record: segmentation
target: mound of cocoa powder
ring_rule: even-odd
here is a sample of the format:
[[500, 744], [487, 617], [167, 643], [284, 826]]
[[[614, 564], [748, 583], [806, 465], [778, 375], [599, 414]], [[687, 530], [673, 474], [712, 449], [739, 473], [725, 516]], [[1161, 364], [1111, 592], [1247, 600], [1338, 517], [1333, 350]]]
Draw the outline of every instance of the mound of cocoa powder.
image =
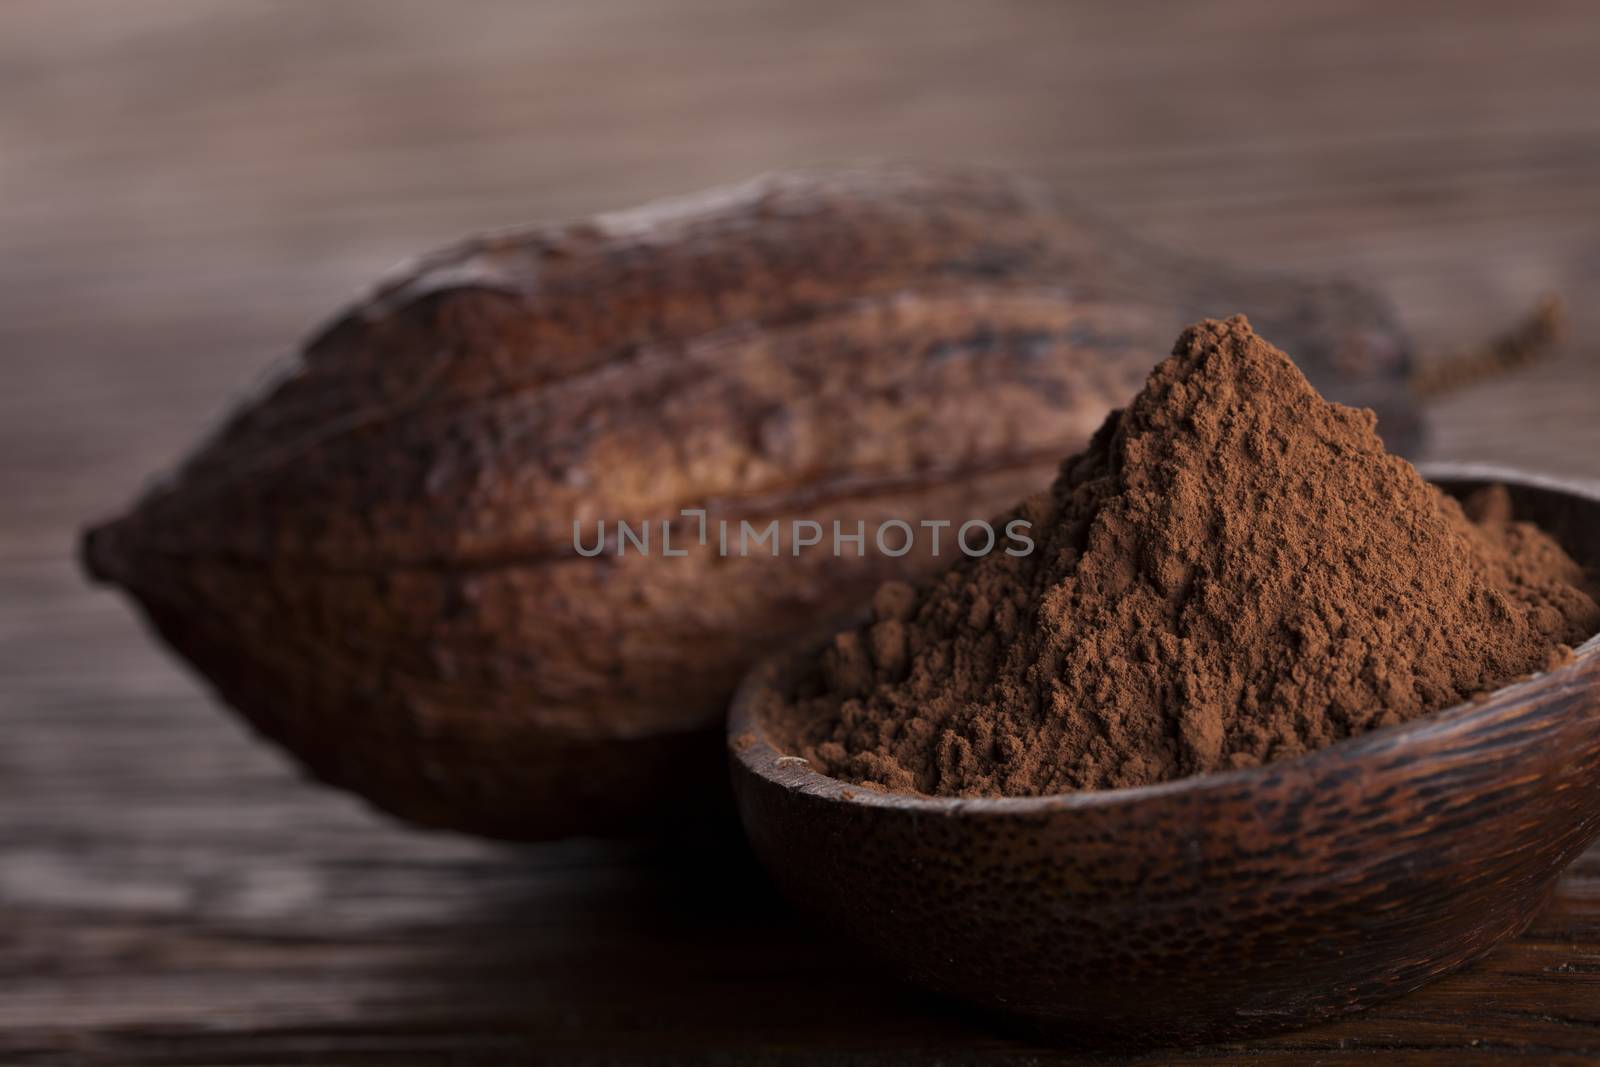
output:
[[1472, 694], [1558, 663], [1600, 625], [1600, 608], [1582, 588], [1586, 576], [1550, 537], [1530, 525], [1512, 521], [1505, 491], [1483, 493], [1463, 508], [1383, 449], [1372, 412], [1324, 402], [1290, 361], [1237, 318], [1191, 326], [1127, 409], [1111, 414], [1084, 452], [1063, 462], [1054, 487], [1016, 509], [1032, 525], [1033, 553], [964, 559], [920, 589], [889, 583], [876, 593], [872, 623], [837, 635], [819, 658], [814, 676], [765, 716], [774, 741], [828, 775], [888, 790], [964, 796], [1023, 796], [1137, 785], [1284, 758], [1460, 702]]

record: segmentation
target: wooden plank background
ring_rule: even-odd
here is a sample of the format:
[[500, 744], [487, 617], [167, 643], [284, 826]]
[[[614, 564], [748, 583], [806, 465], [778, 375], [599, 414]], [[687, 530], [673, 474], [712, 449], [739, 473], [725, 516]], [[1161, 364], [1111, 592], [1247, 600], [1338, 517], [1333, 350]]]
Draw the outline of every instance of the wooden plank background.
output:
[[[793, 918], [731, 846], [685, 858], [637, 846], [578, 841], [522, 850], [404, 830], [312, 784], [246, 733], [142, 633], [123, 602], [84, 586], [70, 558], [76, 526], [119, 506], [316, 323], [396, 261], [474, 230], [617, 207], [789, 164], [874, 157], [995, 162], [1045, 177], [1149, 240], [1238, 262], [1345, 274], [1387, 287], [1422, 342], [1440, 351], [1478, 339], [1550, 290], [1568, 297], [1576, 339], [1557, 359], [1437, 404], [1433, 455], [1600, 480], [1600, 9], [1589, 3], [896, 4], [595, 0], [581, 4], [12, 0], [0, 8], [0, 892], [0, 1062], [60, 1064], [612, 1062], [1065, 1062], [1068, 1054], [1014, 1043], [851, 964], [845, 950]], [[1581, 859], [1530, 933], [1469, 972], [1349, 1022], [1242, 1047], [1188, 1053], [1202, 1062], [1529, 1063], [1600, 1058], [1600, 854]]]

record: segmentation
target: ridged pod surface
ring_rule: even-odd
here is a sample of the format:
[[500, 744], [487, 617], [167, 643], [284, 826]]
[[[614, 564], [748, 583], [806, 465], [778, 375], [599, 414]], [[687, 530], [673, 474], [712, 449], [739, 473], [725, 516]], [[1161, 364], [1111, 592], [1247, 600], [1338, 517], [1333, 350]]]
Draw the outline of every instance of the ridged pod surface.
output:
[[[1355, 287], [1260, 277], [1150, 250], [1012, 176], [884, 167], [782, 174], [707, 195], [565, 225], [481, 238], [427, 259], [345, 314], [123, 517], [90, 530], [83, 545], [88, 571], [129, 591], [159, 632], [264, 734], [295, 753], [315, 775], [414, 822], [513, 839], [640, 831], [706, 811], [725, 786], [717, 735], [728, 694], [751, 661], [854, 610], [879, 580], [929, 568], [929, 537], [899, 559], [874, 551], [870, 534], [880, 522], [987, 518], [1048, 483], [1058, 460], [1081, 445], [1110, 408], [1129, 398], [1187, 321], [1243, 312], [1331, 398], [1375, 407], [1392, 448], [1416, 443], [1408, 348], [1384, 302]], [[719, 522], [867, 524], [867, 551], [721, 555]], [[573, 537], [621, 522], [652, 524], [652, 551], [579, 555]], [[704, 509], [710, 535], [702, 546], [686, 509]], [[661, 521], [674, 524], [672, 558], [661, 554]]]

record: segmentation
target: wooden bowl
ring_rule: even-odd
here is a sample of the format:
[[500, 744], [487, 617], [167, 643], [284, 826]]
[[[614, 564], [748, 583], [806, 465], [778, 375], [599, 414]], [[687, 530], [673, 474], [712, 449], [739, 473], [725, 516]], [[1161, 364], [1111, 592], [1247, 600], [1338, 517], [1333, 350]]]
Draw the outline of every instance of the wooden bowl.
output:
[[[1291, 761], [1146, 787], [1032, 798], [964, 800], [883, 794], [825, 777], [768, 744], [758, 709], [806, 663], [809, 653], [770, 659], [751, 670], [732, 705], [729, 738], [740, 815], [755, 849], [787, 894], [910, 981], [1066, 1041], [1088, 1044], [1167, 1044], [1224, 1038], [1305, 1024], [1405, 993], [1472, 960], [1528, 925], [1563, 868], [1600, 833], [1600, 638], [1593, 638], [1563, 667], [1405, 725], [1382, 729]], [[1483, 468], [1437, 467], [1423, 472], [1452, 493], [1499, 481], [1510, 488], [1517, 515], [1540, 523], [1589, 567], [1600, 563], [1600, 493], [1520, 474]]]

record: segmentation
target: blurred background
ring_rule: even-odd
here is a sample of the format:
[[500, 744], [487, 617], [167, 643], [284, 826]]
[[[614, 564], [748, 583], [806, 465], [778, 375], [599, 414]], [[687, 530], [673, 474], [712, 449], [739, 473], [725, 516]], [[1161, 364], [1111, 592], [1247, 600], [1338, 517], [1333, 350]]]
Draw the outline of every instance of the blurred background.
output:
[[[0, 9], [0, 912], [0, 1058], [10, 1062], [161, 1062], [179, 1046], [222, 1060], [394, 1062], [536, 1048], [693, 1049], [740, 1016], [769, 1053], [826, 1032], [838, 1050], [927, 1050], [974, 1038], [871, 980], [830, 974], [827, 947], [759, 902], [732, 903], [627, 847], [572, 842], [523, 852], [395, 828], [347, 798], [302, 783], [147, 639], [119, 599], [85, 587], [70, 557], [77, 526], [119, 507], [317, 325], [397, 262], [475, 231], [617, 208], [791, 165], [881, 157], [1000, 164], [1043, 178], [1147, 240], [1239, 264], [1344, 275], [1387, 290], [1425, 350], [1448, 351], [1483, 339], [1551, 291], [1567, 297], [1574, 338], [1558, 355], [1514, 375], [1442, 398], [1433, 408], [1433, 457], [1500, 462], [1576, 478], [1600, 477], [1600, 11], [1587, 2], [1073, 4], [589, 0], [583, 3], [8, 0]], [[1006, 1043], [980, 1035], [974, 1056], [1004, 1053]]]

